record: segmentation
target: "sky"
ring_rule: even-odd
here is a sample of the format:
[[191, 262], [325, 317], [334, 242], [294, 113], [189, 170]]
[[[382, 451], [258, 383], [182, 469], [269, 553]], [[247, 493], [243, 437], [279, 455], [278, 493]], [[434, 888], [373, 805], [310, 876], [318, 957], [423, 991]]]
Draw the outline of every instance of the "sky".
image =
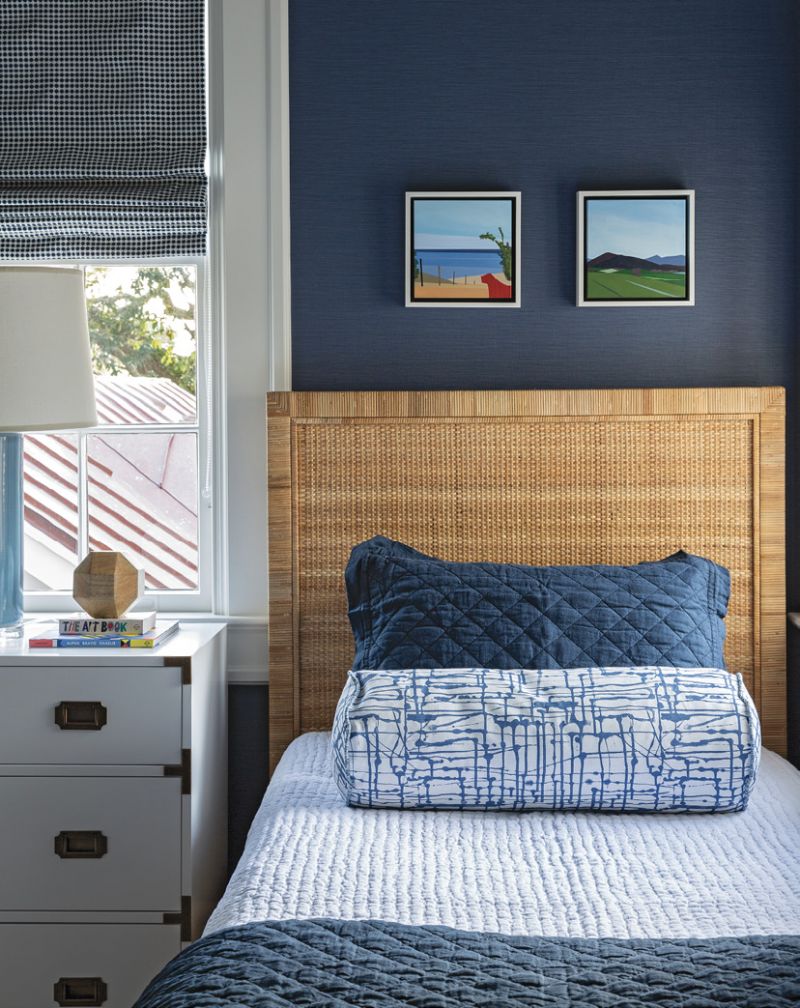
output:
[[605, 252], [610, 252], [648, 258], [654, 255], [667, 256], [685, 254], [685, 201], [681, 199], [597, 199], [587, 198], [587, 258], [591, 259]]
[[499, 237], [498, 228], [502, 227], [507, 241], [512, 239], [511, 211], [512, 206], [511, 200], [470, 200], [449, 199], [445, 200], [416, 200], [414, 206], [415, 235], [414, 244], [416, 249], [474, 249], [489, 248], [496, 250], [494, 242], [478, 239], [480, 234], [490, 232]]

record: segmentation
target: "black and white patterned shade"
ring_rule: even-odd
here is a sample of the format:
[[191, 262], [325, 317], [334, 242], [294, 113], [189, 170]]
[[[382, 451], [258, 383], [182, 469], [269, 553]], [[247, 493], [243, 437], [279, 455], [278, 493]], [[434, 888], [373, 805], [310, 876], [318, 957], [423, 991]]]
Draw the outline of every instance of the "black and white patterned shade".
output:
[[207, 216], [204, 0], [2, 0], [0, 14], [0, 259], [89, 260], [93, 258], [148, 258], [205, 254]]

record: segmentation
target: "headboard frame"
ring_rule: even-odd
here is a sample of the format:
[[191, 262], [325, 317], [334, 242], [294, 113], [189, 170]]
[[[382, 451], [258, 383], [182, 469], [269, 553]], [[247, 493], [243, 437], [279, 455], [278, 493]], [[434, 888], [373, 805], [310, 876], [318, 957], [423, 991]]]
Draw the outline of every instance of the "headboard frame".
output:
[[380, 533], [444, 558], [544, 564], [630, 563], [661, 558], [680, 548], [715, 559], [732, 571], [732, 591], [727, 624], [726, 659], [730, 670], [741, 672], [759, 708], [765, 745], [784, 754], [786, 746], [785, 646], [784, 390], [777, 387], [568, 391], [272, 393], [268, 399], [270, 608], [269, 649], [271, 769], [291, 740], [302, 732], [327, 729], [353, 654], [342, 575], [352, 545]]

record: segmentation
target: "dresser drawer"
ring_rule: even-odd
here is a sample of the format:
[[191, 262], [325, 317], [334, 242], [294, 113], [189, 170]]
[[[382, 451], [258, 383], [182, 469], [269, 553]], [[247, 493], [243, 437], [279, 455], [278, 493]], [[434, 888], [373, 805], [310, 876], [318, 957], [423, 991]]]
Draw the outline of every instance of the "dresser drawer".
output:
[[[147, 984], [180, 949], [179, 927], [167, 925], [84, 924], [78, 925], [18, 924], [0, 924], [0, 1005], [4, 1008], [50, 1008], [59, 1004], [87, 1004], [77, 996], [84, 992], [105, 997], [102, 1008], [130, 1008]], [[55, 987], [62, 980], [66, 981], [58, 992]], [[58, 993], [64, 995], [59, 1003], [54, 997]]]
[[83, 667], [44, 665], [0, 668], [0, 764], [175, 764], [181, 761], [181, 670], [177, 667], [151, 667], [119, 662], [115, 665]]
[[142, 778], [76, 777], [0, 777], [0, 910], [61, 911], [181, 911], [181, 780], [173, 777]]

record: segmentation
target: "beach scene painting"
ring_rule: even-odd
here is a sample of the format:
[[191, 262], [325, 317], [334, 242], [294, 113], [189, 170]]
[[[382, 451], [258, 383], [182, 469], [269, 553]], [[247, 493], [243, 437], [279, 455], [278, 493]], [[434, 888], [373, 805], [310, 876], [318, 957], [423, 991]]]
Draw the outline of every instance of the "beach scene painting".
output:
[[578, 306], [685, 306], [694, 304], [694, 192], [690, 190], [578, 192], [578, 237], [577, 264]]
[[425, 307], [518, 307], [520, 303], [520, 256], [519, 252], [520, 196], [519, 192], [422, 193], [406, 193], [406, 305]]

